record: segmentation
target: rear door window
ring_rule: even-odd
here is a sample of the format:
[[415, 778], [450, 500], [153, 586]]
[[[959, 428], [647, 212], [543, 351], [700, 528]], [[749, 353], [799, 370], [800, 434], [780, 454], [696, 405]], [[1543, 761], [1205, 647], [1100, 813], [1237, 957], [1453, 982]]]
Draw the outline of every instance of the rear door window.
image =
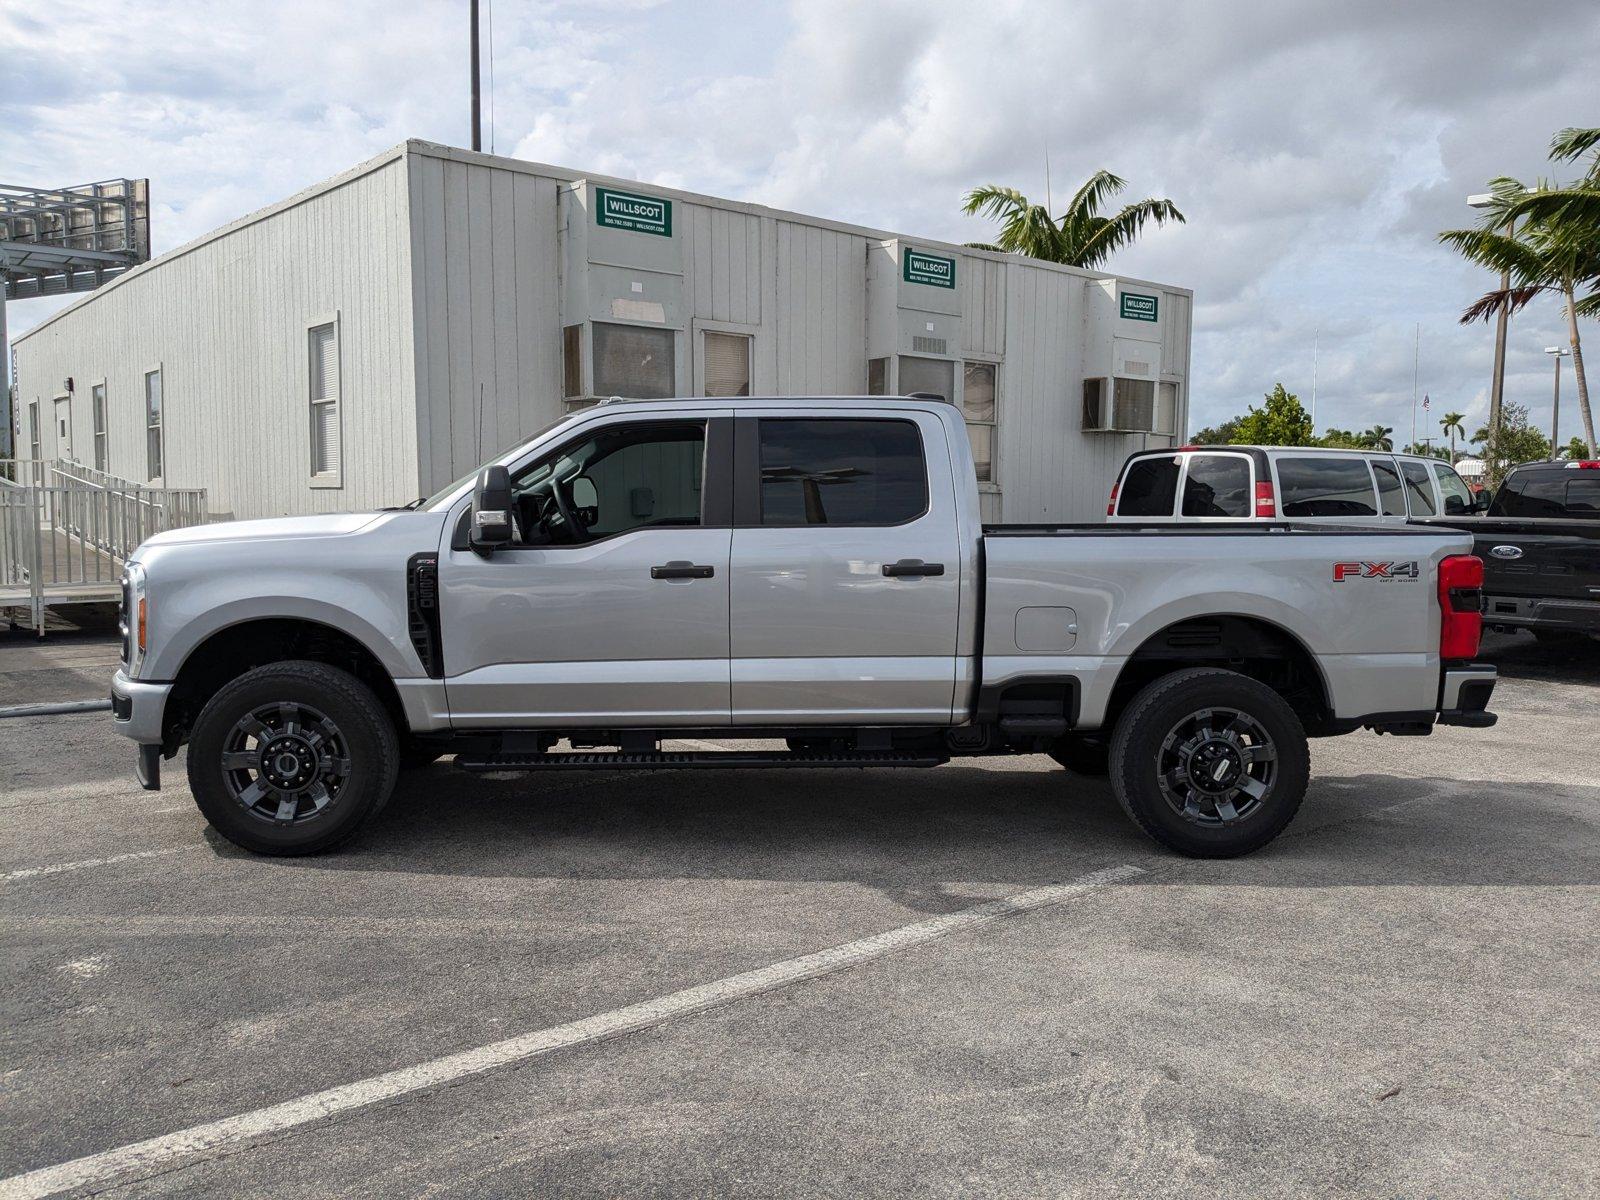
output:
[[1238, 455], [1195, 454], [1190, 457], [1184, 483], [1181, 515], [1188, 517], [1211, 518], [1248, 518], [1252, 515], [1251, 472], [1248, 460]]
[[1471, 511], [1472, 497], [1470, 490], [1451, 467], [1442, 463], [1435, 463], [1433, 467], [1442, 498], [1443, 510], [1446, 515], [1462, 515]]
[[1433, 490], [1426, 467], [1422, 463], [1411, 461], [1402, 461], [1400, 465], [1405, 484], [1405, 491], [1413, 516], [1433, 516], [1438, 514], [1433, 495]]
[[1400, 477], [1392, 460], [1370, 460], [1378, 488], [1382, 513], [1386, 516], [1406, 516], [1407, 512]]
[[1377, 500], [1372, 475], [1365, 460], [1357, 457], [1285, 457], [1278, 460], [1280, 506], [1284, 517], [1352, 517], [1377, 515]]
[[1126, 470], [1118, 494], [1117, 515], [1139, 517], [1172, 517], [1175, 505], [1181, 456], [1169, 455], [1135, 459]]
[[826, 525], [891, 527], [913, 521], [928, 509], [928, 490], [923, 447], [918, 429], [910, 420], [836, 419], [761, 419], [760, 424], [760, 483], [761, 523], [766, 526]]

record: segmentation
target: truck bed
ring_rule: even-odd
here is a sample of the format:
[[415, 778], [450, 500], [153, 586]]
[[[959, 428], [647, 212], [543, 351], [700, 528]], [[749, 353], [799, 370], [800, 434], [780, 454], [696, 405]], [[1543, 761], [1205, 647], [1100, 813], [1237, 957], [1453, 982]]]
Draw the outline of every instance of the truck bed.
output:
[[981, 528], [985, 537], [1150, 537], [1173, 536], [1191, 537], [1260, 536], [1292, 534], [1326, 536], [1412, 536], [1462, 531], [1460, 524], [1429, 529], [1407, 524], [1360, 526], [1284, 521], [1241, 520], [1237, 521], [1121, 523], [1005, 524], [986, 524]]

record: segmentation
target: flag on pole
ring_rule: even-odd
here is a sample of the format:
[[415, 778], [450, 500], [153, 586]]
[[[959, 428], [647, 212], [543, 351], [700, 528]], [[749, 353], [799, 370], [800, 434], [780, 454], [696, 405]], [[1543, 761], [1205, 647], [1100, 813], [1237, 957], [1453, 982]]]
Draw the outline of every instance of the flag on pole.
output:
[[1427, 394], [1425, 394], [1423, 399], [1422, 406], [1425, 412], [1429, 409], [1429, 398]]

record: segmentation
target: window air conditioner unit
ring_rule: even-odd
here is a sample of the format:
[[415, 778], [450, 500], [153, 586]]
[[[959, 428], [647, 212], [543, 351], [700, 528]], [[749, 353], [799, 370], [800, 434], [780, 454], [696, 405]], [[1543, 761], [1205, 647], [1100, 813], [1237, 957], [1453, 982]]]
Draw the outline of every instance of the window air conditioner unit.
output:
[[1156, 418], [1157, 382], [1153, 379], [1136, 379], [1097, 377], [1084, 379], [1082, 425], [1084, 432], [1143, 433], [1158, 433]]

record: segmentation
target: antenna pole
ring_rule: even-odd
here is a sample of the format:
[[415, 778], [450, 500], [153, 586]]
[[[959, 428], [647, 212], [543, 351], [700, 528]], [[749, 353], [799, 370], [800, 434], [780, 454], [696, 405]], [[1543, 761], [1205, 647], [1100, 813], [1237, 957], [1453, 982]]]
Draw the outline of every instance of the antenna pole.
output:
[[1314, 329], [1313, 364], [1313, 379], [1311, 393], [1311, 405], [1310, 414], [1312, 426], [1312, 437], [1316, 438], [1316, 414], [1318, 371], [1318, 356], [1320, 337], [1320, 324]]
[[480, 78], [480, 69], [479, 0], [470, 0], [470, 37], [471, 45], [470, 60], [471, 94], [472, 150], [481, 152], [482, 144]]
[[1411, 422], [1411, 444], [1416, 444], [1416, 395], [1417, 391], [1420, 356], [1420, 322], [1416, 327], [1414, 347], [1414, 365]]

